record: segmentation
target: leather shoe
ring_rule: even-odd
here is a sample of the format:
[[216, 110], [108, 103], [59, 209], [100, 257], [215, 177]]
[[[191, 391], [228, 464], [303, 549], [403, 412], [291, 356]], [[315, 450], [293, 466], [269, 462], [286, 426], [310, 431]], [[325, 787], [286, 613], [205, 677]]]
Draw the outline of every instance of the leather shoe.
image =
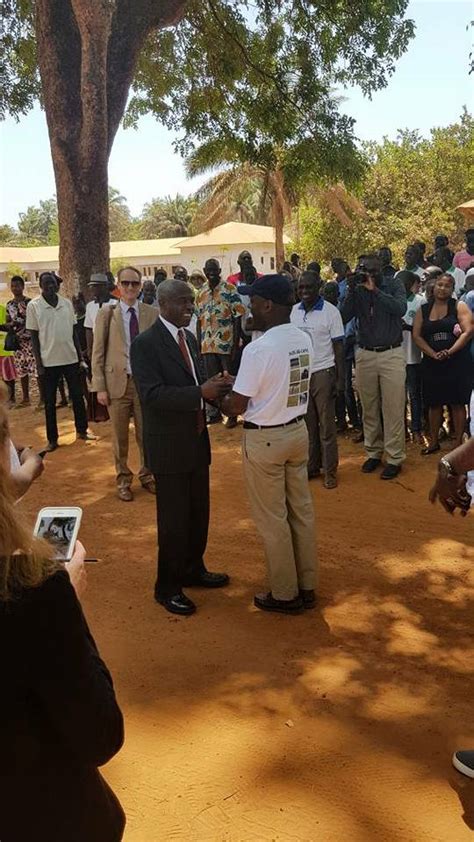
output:
[[134, 498], [131, 489], [127, 486], [122, 486], [124, 487], [119, 487], [117, 492], [118, 496], [121, 501], [128, 502], [133, 501]]
[[142, 483], [142, 485], [143, 489], [154, 495], [156, 495], [156, 487], [155, 480], [153, 479], [146, 483]]
[[325, 478], [324, 483], [324, 487], [327, 489], [332, 489], [337, 488], [338, 484], [337, 479], [335, 475], [327, 475]]
[[219, 573], [204, 571], [194, 578], [185, 582], [183, 586], [188, 587], [218, 588], [226, 586], [230, 580], [228, 575], [224, 573]]
[[401, 465], [387, 464], [384, 469], [381, 475], [381, 479], [388, 480], [394, 479], [398, 476], [401, 470]]
[[156, 601], [160, 603], [168, 612], [184, 616], [188, 616], [196, 612], [196, 605], [182, 592], [167, 598], [160, 598], [155, 596]]
[[371, 473], [375, 471], [379, 467], [381, 463], [381, 459], [375, 458], [368, 458], [363, 464], [361, 469], [363, 473]]
[[263, 610], [281, 613], [296, 614], [302, 613], [304, 610], [302, 598], [299, 595], [291, 600], [278, 600], [274, 598], [271, 592], [264, 594], [257, 594], [254, 598], [254, 605]]
[[58, 442], [54, 442], [48, 442], [48, 446], [44, 449], [46, 453], [50, 453], [56, 450], [59, 446]]

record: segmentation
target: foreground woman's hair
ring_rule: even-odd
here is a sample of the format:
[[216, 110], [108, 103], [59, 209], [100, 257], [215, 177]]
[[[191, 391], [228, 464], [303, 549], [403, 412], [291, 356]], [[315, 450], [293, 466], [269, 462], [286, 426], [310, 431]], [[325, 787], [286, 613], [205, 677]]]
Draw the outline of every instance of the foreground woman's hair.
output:
[[18, 512], [15, 508], [15, 498], [10, 473], [10, 440], [7, 405], [7, 391], [3, 383], [0, 383], [0, 601], [5, 601], [13, 598], [24, 588], [39, 586], [50, 575], [61, 568], [59, 563], [50, 558], [51, 550], [46, 542], [32, 537], [30, 528], [24, 526]]

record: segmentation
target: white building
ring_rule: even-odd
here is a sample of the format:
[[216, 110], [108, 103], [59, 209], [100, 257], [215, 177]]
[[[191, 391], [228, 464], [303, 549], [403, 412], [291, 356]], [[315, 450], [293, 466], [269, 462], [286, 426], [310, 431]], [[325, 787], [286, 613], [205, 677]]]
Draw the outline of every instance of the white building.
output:
[[[221, 265], [223, 278], [238, 271], [237, 257], [241, 251], [248, 250], [252, 255], [257, 272], [267, 273], [275, 271], [275, 228], [235, 222], [230, 222], [193, 237], [115, 242], [110, 244], [110, 259], [112, 263], [131, 264], [140, 269], [144, 277], [153, 278], [156, 268], [164, 268], [170, 278], [176, 266], [183, 265], [190, 271], [197, 268], [202, 269], [206, 260], [210, 258], [217, 258]], [[0, 247], [0, 286], [6, 285], [12, 265], [21, 267], [21, 274], [34, 284], [42, 272], [49, 270], [59, 271], [58, 246], [27, 247]]]

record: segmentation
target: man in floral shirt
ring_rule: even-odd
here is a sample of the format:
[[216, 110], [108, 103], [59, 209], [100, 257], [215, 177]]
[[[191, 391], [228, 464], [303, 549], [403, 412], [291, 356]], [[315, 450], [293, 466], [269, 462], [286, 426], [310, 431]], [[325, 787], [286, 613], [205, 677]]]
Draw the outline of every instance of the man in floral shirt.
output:
[[[205, 262], [204, 271], [207, 281], [198, 293], [196, 301], [197, 317], [197, 336], [208, 377], [230, 370], [238, 348], [240, 332], [240, 320], [246, 311], [240, 297], [233, 286], [221, 279], [221, 268], [218, 260], [211, 258]], [[216, 423], [222, 419], [220, 411], [208, 405], [208, 423]], [[227, 427], [235, 427], [237, 418], [228, 418]]]

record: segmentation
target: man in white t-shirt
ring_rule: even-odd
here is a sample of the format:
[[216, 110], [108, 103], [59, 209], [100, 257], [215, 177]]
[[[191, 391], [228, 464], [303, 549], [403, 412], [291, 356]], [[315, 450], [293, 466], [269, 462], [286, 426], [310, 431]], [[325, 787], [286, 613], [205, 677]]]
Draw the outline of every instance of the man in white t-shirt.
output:
[[86, 308], [84, 323], [86, 334], [87, 349], [89, 361], [92, 357], [93, 333], [96, 319], [99, 312], [102, 307], [109, 304], [111, 300], [114, 306], [117, 300], [111, 298], [108, 279], [105, 273], [93, 273], [88, 285], [93, 295], [93, 299], [87, 303]]
[[320, 295], [322, 281], [314, 271], [304, 271], [301, 276], [298, 285], [298, 294], [301, 302], [294, 306], [291, 313], [291, 322], [308, 334], [311, 338], [314, 355], [311, 371], [308, 407], [306, 419], [309, 436], [309, 450], [308, 473], [309, 478], [318, 476], [323, 468], [325, 488], [330, 489], [337, 487], [338, 450], [336, 420], [336, 393], [344, 393], [344, 329], [341, 315], [338, 309]]
[[305, 608], [314, 608], [317, 573], [313, 506], [307, 479], [308, 435], [304, 417], [307, 410], [309, 394], [309, 379], [313, 355], [310, 337], [289, 322], [294, 298], [291, 284], [286, 277], [277, 274], [262, 276], [251, 285], [239, 288], [244, 295], [249, 295], [254, 329], [264, 331], [262, 336], [245, 347], [232, 392], [222, 400], [222, 411], [229, 416], [242, 414], [244, 418], [243, 449], [243, 466], [253, 517], [264, 544], [271, 589], [269, 593], [255, 595], [254, 603], [259, 609], [288, 613], [299, 613]]

